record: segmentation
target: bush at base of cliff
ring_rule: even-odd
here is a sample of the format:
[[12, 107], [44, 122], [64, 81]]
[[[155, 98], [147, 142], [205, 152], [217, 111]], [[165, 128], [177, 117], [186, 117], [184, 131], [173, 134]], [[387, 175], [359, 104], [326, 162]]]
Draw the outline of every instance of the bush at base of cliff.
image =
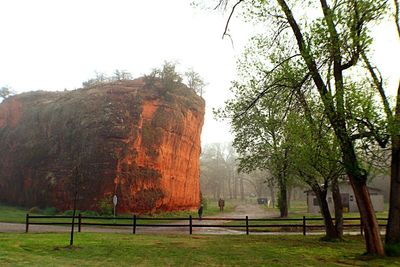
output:
[[113, 208], [112, 197], [110, 196], [111, 197], [106, 197], [98, 201], [97, 205], [98, 207], [98, 213], [101, 215], [112, 215], [113, 213]]
[[41, 212], [40, 208], [35, 206], [35, 207], [30, 208], [28, 211], [29, 214], [37, 214], [41, 213]]
[[56, 208], [54, 207], [47, 207], [43, 209], [40, 209], [40, 208], [36, 206], [29, 209], [28, 213], [35, 214], [52, 215], [56, 215], [58, 212]]

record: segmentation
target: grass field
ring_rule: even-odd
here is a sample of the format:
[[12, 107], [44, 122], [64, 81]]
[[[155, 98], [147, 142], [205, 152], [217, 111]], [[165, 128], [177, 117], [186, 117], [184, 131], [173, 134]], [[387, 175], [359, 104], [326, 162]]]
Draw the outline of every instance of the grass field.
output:
[[[17, 207], [8, 205], [0, 204], [0, 222], [25, 223], [26, 214], [29, 212], [29, 208]], [[166, 218], [188, 218], [190, 214], [194, 218], [198, 217], [197, 211], [178, 211], [176, 212], [167, 212], [149, 215], [142, 215], [139, 217]], [[208, 201], [203, 213], [203, 216], [209, 216], [214, 215], [219, 213], [219, 209], [217, 201]], [[30, 213], [32, 215], [62, 215], [65, 213], [59, 213], [55, 212], [49, 213], [49, 210], [53, 211], [55, 209], [46, 209], [42, 210], [38, 209], [34, 209], [37, 211], [34, 214]], [[225, 212], [232, 212], [234, 208], [237, 203], [233, 201], [226, 201]], [[85, 222], [96, 223], [110, 223], [110, 220], [90, 219], [86, 219]], [[47, 222], [60, 222], [70, 223], [71, 219], [61, 218], [63, 219], [46, 219]], [[119, 214], [118, 216], [124, 217], [131, 218], [132, 214]], [[122, 220], [116, 220], [115, 223], [130, 223], [130, 221]], [[82, 212], [89, 216], [93, 216], [92, 213], [94, 212]], [[150, 221], [142, 220], [141, 219], [140, 223], [150, 223]], [[151, 221], [151, 223], [165, 223], [162, 221]], [[31, 222], [38, 221], [42, 221], [44, 220], [32, 219], [31, 218]], [[69, 210], [66, 214], [73, 215]]]
[[75, 235], [75, 242], [73, 247], [69, 247], [69, 235], [56, 233], [44, 234], [30, 234], [0, 233], [0, 266], [7, 266], [355, 266], [400, 266], [400, 257], [382, 258], [361, 256], [365, 250], [363, 240], [359, 237], [346, 237], [346, 241], [334, 243], [320, 241], [319, 237], [313, 236], [239, 236], [227, 235], [209, 236], [167, 235], [133, 235], [81, 233]]

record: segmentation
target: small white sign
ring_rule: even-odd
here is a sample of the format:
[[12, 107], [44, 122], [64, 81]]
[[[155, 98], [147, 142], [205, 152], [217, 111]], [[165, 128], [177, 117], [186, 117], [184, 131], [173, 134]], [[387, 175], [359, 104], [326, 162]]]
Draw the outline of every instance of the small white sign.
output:
[[113, 202], [114, 206], [116, 206], [118, 201], [117, 196], [118, 195], [114, 195], [113, 198]]

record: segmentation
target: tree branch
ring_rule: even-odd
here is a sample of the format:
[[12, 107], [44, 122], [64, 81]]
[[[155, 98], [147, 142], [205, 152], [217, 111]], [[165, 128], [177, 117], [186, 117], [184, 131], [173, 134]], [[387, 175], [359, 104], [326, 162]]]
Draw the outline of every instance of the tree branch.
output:
[[393, 116], [390, 105], [382, 84], [382, 79], [379, 79], [377, 73], [376, 75], [375, 69], [370, 62], [364, 51], [361, 54], [361, 55], [370, 74], [372, 78], [373, 82], [381, 97], [381, 99], [383, 103], [385, 112], [388, 119], [390, 120], [394, 117]]
[[232, 7], [231, 12], [226, 23], [224, 32], [223, 33], [222, 38], [223, 40], [225, 35], [230, 36], [227, 33], [230, 21], [233, 15], [236, 8], [240, 3], [244, 1], [245, 0], [240, 0]]
[[353, 140], [365, 138], [369, 137], [373, 137], [379, 145], [380, 147], [385, 148], [389, 140], [389, 135], [385, 134], [384, 137], [381, 137], [378, 132], [375, 128], [374, 126], [368, 119], [366, 120], [358, 118], [354, 118], [354, 120], [362, 124], [368, 129], [369, 129], [369, 132], [363, 132], [356, 134], [352, 135], [351, 138]]
[[318, 70], [316, 62], [309, 49], [305, 44], [304, 37], [294, 17], [292, 12], [287, 4], [285, 0], [277, 0], [289, 23], [296, 39], [299, 50], [306, 64], [312, 78], [320, 94], [326, 110], [328, 116], [331, 123], [336, 123], [337, 121], [335, 109], [333, 102], [332, 96], [329, 92]]
[[398, 0], [394, 0], [395, 8], [395, 21], [397, 29], [397, 31], [400, 38], [400, 25], [399, 12], [400, 14], [399, 8], [399, 4]]

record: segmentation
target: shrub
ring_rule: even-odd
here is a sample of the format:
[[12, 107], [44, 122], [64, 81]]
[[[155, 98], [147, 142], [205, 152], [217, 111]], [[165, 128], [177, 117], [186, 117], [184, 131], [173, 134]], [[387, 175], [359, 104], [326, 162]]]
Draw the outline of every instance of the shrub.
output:
[[112, 196], [108, 196], [110, 197], [106, 197], [100, 200], [99, 200], [97, 205], [98, 207], [98, 213], [101, 215], [112, 215], [113, 213], [113, 209]]
[[206, 210], [207, 210], [208, 206], [208, 199], [206, 198], [202, 198], [201, 203], [203, 205], [203, 209]]
[[387, 256], [397, 257], [400, 256], [400, 244], [398, 243], [394, 244], [385, 244], [385, 252]]
[[[72, 216], [73, 214], [73, 210], [65, 210], [63, 214], [66, 216]], [[78, 210], [76, 210], [76, 215], [79, 214], [80, 211]]]
[[53, 215], [57, 214], [57, 209], [53, 207], [46, 207], [46, 208], [42, 210], [42, 213], [46, 215]]
[[41, 209], [39, 207], [35, 206], [35, 207], [30, 208], [28, 212], [28, 213], [37, 214], [41, 213]]
[[90, 210], [85, 210], [87, 211], [82, 211], [81, 214], [85, 216], [97, 216], [99, 215], [98, 212]]

